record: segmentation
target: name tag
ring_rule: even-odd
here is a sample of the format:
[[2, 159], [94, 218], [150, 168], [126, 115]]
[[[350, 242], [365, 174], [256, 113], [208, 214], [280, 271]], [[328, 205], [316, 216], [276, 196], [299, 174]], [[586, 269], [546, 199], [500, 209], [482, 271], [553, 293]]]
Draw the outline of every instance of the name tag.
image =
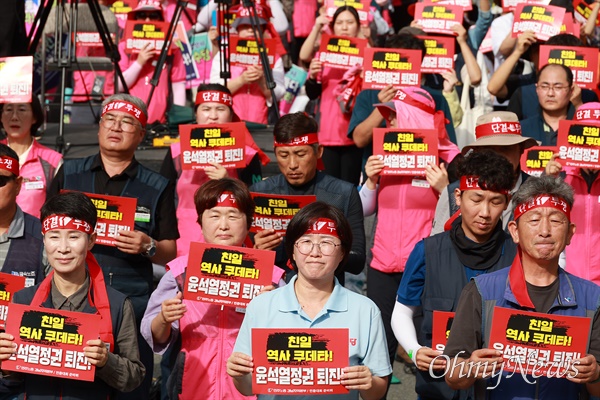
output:
[[415, 187], [425, 188], [429, 188], [431, 187], [428, 181], [426, 180], [414, 178], [412, 181], [412, 186]]
[[135, 215], [134, 221], [139, 222], [150, 222], [150, 213], [144, 213], [136, 212]]
[[44, 189], [44, 182], [42, 181], [28, 181], [30, 182], [25, 182], [25, 186], [24, 184], [26, 190], [37, 190]]
[[236, 306], [235, 311], [239, 313], [244, 313], [245, 315], [246, 309], [247, 308], [238, 307], [237, 308]]

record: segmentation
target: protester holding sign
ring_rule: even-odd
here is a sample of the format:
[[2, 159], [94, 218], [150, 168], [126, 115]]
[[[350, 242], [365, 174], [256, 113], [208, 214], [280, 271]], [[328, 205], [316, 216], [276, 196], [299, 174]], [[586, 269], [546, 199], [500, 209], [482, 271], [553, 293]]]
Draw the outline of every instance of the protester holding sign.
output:
[[[195, 399], [201, 392], [204, 399], [217, 400], [242, 398], [236, 390], [231, 380], [225, 373], [225, 359], [232, 351], [235, 339], [244, 316], [243, 309], [183, 299], [185, 279], [189, 261], [193, 259], [194, 254], [186, 254], [168, 263], [168, 271], [163, 277], [150, 299], [141, 327], [142, 334], [155, 352], [162, 354], [181, 336], [181, 349], [171, 376], [169, 392], [171, 398], [186, 399]], [[240, 181], [229, 178], [207, 181], [194, 195], [197, 213], [197, 221], [201, 228], [206, 243], [211, 244], [241, 247], [244, 243], [251, 225], [254, 211], [254, 203], [246, 186]], [[275, 266], [271, 281], [278, 285], [284, 272]]]
[[6, 133], [6, 138], [0, 142], [9, 146], [18, 154], [19, 168], [23, 183], [21, 190], [17, 198], [17, 202], [24, 212], [39, 218], [40, 214], [40, 209], [46, 199], [46, 191], [56, 172], [62, 163], [62, 155], [39, 143], [35, 138], [38, 134], [38, 129], [44, 122], [44, 114], [40, 103], [37, 97], [33, 95], [31, 103], [14, 103], [0, 104], [1, 126]]
[[[186, 72], [181, 53], [177, 48], [172, 55], [168, 57], [161, 73], [158, 85], [149, 104], [148, 123], [158, 122], [162, 123], [166, 122], [168, 99], [172, 96], [172, 103], [181, 106], [185, 106], [185, 82]], [[130, 94], [147, 101], [152, 87], [150, 81], [153, 77], [161, 48], [154, 48], [151, 44], [147, 44], [136, 54], [127, 54], [126, 49], [127, 37], [119, 43], [119, 50], [121, 57], [119, 64]], [[155, 0], [140, 0], [138, 7], [128, 14], [128, 20], [152, 23], [152, 21], [165, 21], [163, 9], [159, 1]]]
[[[514, 196], [515, 210], [515, 219], [509, 223], [509, 231], [519, 250], [511, 266], [495, 272], [478, 276], [466, 286], [461, 295], [447, 345], [444, 352], [449, 367], [445, 373], [446, 381], [453, 389], [467, 389], [474, 385], [476, 394], [480, 389], [493, 397], [497, 392], [500, 399], [523, 399], [546, 398], [578, 399], [581, 391], [585, 389], [593, 396], [600, 396], [600, 366], [596, 363], [600, 356], [600, 324], [599, 320], [600, 286], [565, 272], [558, 264], [560, 254], [571, 241], [575, 228], [570, 216], [573, 204], [573, 189], [561, 180], [550, 176], [530, 177]], [[569, 372], [561, 379], [545, 373], [508, 375], [502, 368], [505, 362], [517, 363], [519, 358], [492, 348], [488, 338], [495, 333], [489, 329], [495, 319], [493, 307], [536, 312], [542, 317], [579, 316], [593, 319], [588, 345], [589, 353], [574, 360], [562, 359], [562, 365]], [[561, 362], [555, 357], [545, 360], [542, 352], [531, 354], [525, 362], [540, 363], [542, 368], [553, 366]], [[474, 363], [474, 368], [466, 368], [459, 374], [460, 369], [464, 362]], [[484, 389], [488, 384], [495, 388], [489, 391]], [[507, 336], [506, 325], [501, 333]]]
[[[343, 267], [351, 248], [352, 240], [352, 231], [342, 212], [335, 207], [321, 202], [316, 202], [301, 209], [291, 222], [286, 233], [286, 252], [294, 268], [298, 273], [286, 287], [256, 297], [249, 305], [233, 351], [227, 362], [227, 370], [239, 392], [245, 395], [252, 395], [252, 382], [256, 373], [253, 367], [252, 336], [253, 328], [349, 328], [349, 354], [348, 367], [344, 368], [341, 385], [350, 391], [347, 395], [335, 396], [341, 399], [358, 399], [359, 393], [363, 399], [381, 399], [386, 391], [387, 377], [392, 371], [386, 356], [384, 333], [380, 313], [375, 304], [363, 296], [343, 288], [335, 278], [335, 271]], [[274, 399], [278, 398], [297, 399], [306, 397], [259, 395], [258, 399]]]
[[[392, 327], [400, 345], [408, 352], [418, 369], [415, 390], [424, 399], [452, 399], [457, 397], [457, 393], [446, 385], [442, 378], [435, 379], [428, 374], [430, 366], [436, 371], [446, 366], [439, 359], [434, 362], [434, 358], [443, 353], [432, 342], [432, 333], [441, 328], [434, 325], [434, 314], [439, 311], [454, 312], [458, 299], [463, 288], [473, 277], [507, 267], [511, 264], [516, 253], [516, 246], [509, 234], [504, 231], [500, 219], [503, 211], [508, 205], [508, 194], [512, 187], [512, 165], [503, 157], [489, 150], [470, 154], [459, 162], [457, 167], [461, 180], [460, 187], [453, 191], [462, 215], [454, 221], [450, 230], [424, 239], [416, 244], [410, 255], [398, 290], [392, 318]], [[422, 307], [424, 316], [417, 336], [413, 323], [413, 316], [418, 307]]]
[[428, 165], [423, 176], [380, 176], [384, 168], [384, 160], [375, 155], [369, 157], [365, 169], [369, 179], [360, 192], [364, 215], [372, 215], [377, 208], [377, 222], [373, 237], [372, 257], [367, 274], [367, 296], [375, 302], [381, 311], [386, 334], [390, 363], [393, 363], [398, 343], [395, 338], [391, 326], [391, 321], [395, 298], [409, 254], [417, 242], [429, 234], [436, 204], [439, 195], [448, 183], [448, 176], [444, 164], [452, 161], [459, 152], [458, 147], [449, 140], [444, 128], [445, 120], [441, 111], [435, 111], [435, 102], [426, 90], [416, 87], [405, 87], [398, 90], [393, 101], [376, 105], [380, 113], [384, 116], [390, 127], [410, 133], [412, 129], [429, 129], [435, 132], [438, 148], [435, 158], [437, 162]]
[[[59, 393], [63, 398], [80, 399], [101, 399], [112, 398], [117, 391], [128, 392], [139, 386], [146, 372], [139, 358], [136, 323], [132, 305], [128, 298], [105, 283], [101, 269], [90, 251], [95, 243], [96, 208], [85, 195], [76, 192], [60, 193], [47, 201], [41, 211], [44, 248], [53, 271], [41, 284], [17, 292], [14, 297], [14, 303], [30, 305], [32, 311], [42, 308], [72, 311], [100, 315], [99, 337], [86, 341], [83, 351], [90, 364], [95, 366], [95, 381], [91, 382], [64, 379], [51, 376], [23, 374], [24, 387], [21, 395], [29, 399], [53, 398]], [[16, 352], [12, 342], [20, 332], [0, 333], [0, 360], [5, 361]]]
[[[324, 146], [323, 159], [325, 170], [331, 176], [347, 181], [356, 185], [359, 183], [360, 165], [355, 161], [361, 157], [362, 152], [346, 134], [352, 111], [352, 107], [348, 109], [344, 100], [341, 105], [339, 98], [348, 87], [341, 88], [343, 79], [357, 81], [363, 65], [350, 65], [350, 72], [344, 69], [325, 66], [316, 56], [316, 49], [322, 40], [321, 31], [328, 28], [336, 36], [355, 38], [362, 37], [359, 17], [356, 9], [350, 6], [344, 6], [337, 9], [330, 24], [326, 16], [322, 15], [318, 17], [312, 30], [303, 45], [300, 54], [300, 59], [306, 64], [310, 63], [309, 72], [309, 78], [305, 84], [308, 97], [312, 99], [320, 98], [319, 106], [316, 118], [319, 122], [319, 142]], [[350, 96], [356, 97], [360, 90], [360, 86], [353, 88]]]

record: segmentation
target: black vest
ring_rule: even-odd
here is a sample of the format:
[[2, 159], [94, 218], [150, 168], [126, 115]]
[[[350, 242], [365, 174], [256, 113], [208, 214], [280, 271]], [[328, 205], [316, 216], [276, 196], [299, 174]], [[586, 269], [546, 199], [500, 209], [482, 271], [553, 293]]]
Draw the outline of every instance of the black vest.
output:
[[[26, 398], [31, 400], [62, 399], [105, 399], [112, 398], [117, 392], [105, 383], [101, 379], [97, 378], [92, 382], [50, 377], [31, 374], [27, 374], [25, 377], [24, 387]], [[119, 292], [107, 286], [107, 295], [109, 300], [113, 333], [115, 344], [111, 352], [117, 354], [120, 352], [116, 342], [123, 317], [123, 308], [126, 296]], [[24, 304], [30, 304], [34, 297], [39, 285], [24, 289], [16, 293], [13, 298], [13, 303]], [[89, 305], [87, 301], [82, 313], [96, 314], [97, 310]], [[54, 309], [51, 294], [42, 305], [42, 307]]]
[[[423, 311], [423, 320], [419, 334], [419, 344], [431, 347], [432, 341], [432, 333], [433, 311], [455, 311], [463, 289], [468, 283], [464, 265], [459, 259], [452, 243], [449, 232], [445, 232], [424, 239], [426, 268], [424, 288], [421, 300]], [[428, 371], [422, 371], [418, 370], [416, 376], [416, 391], [422, 400], [431, 399], [464, 399], [468, 397], [468, 391], [454, 391], [445, 382], [444, 378], [436, 379], [431, 377]], [[516, 254], [517, 247], [510, 235], [504, 233], [505, 237], [502, 253], [497, 263], [488, 269], [486, 273], [492, 272], [510, 266]]]
[[45, 275], [42, 263], [43, 251], [43, 238], [41, 232], [42, 229], [40, 220], [24, 212], [24, 236], [17, 238], [11, 238], [8, 252], [1, 272], [23, 276], [34, 280], [30, 285], [38, 284], [44, 279]]
[[[103, 271], [106, 283], [129, 297], [132, 302], [138, 326], [146, 308], [153, 285], [152, 261], [141, 255], [133, 255], [122, 252], [115, 247], [96, 245], [92, 251]], [[157, 214], [158, 202], [168, 183], [167, 179], [139, 164], [136, 178], [128, 180], [120, 196], [137, 198], [137, 209], [144, 208], [150, 215], [150, 222], [135, 222], [134, 229], [145, 233], [150, 236], [154, 230]], [[98, 193], [95, 189], [95, 173], [90, 169], [98, 155], [82, 159], [68, 160], [63, 164], [64, 180], [64, 189], [75, 190], [92, 193]]]

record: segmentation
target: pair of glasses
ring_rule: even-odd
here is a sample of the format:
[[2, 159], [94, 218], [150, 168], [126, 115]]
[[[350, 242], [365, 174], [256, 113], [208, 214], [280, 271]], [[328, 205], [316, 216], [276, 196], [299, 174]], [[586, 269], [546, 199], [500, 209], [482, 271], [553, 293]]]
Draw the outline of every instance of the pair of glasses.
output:
[[121, 129], [125, 132], [129, 132], [130, 133], [135, 131], [137, 126], [138, 126], [133, 120], [125, 119], [118, 120], [118, 119], [111, 115], [106, 115], [101, 118], [100, 122], [103, 127], [107, 129], [111, 129], [115, 127], [120, 125]]
[[162, 16], [160, 13], [153, 11], [151, 12], [141, 11], [136, 14], [136, 19], [141, 20], [149, 19], [152, 20], [162, 20]]
[[567, 85], [556, 84], [552, 85], [543, 83], [543, 84], [538, 85], [538, 88], [542, 91], [547, 92], [551, 90], [555, 92], [561, 92], [565, 91], [569, 89], [569, 86]]
[[299, 252], [304, 255], [309, 255], [313, 250], [315, 245], [317, 245], [322, 255], [327, 256], [332, 255], [335, 251], [336, 247], [341, 246], [341, 244], [337, 244], [331, 241], [327, 240], [315, 243], [307, 239], [304, 239], [296, 241], [295, 245]]
[[0, 175], [0, 188], [6, 186], [10, 181], [15, 180], [16, 177], [14, 176], [10, 176]]

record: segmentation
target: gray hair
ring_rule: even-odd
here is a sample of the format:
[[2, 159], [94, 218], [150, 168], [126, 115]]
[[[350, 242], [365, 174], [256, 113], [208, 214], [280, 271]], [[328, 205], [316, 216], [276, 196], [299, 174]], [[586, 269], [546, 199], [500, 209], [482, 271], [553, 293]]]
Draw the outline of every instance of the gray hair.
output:
[[[129, 94], [122, 93], [118, 93], [111, 96], [104, 100], [101, 105], [102, 110], [109, 102], [115, 101], [125, 101], [133, 104], [139, 108], [143, 112], [147, 120], [148, 116], [148, 112], [147, 107], [144, 101], [137, 97]], [[146, 127], [141, 127], [144, 129]]]
[[536, 196], [544, 194], [558, 197], [566, 201], [570, 208], [572, 208], [574, 203], [574, 192], [572, 187], [568, 184], [564, 182], [562, 178], [548, 175], [543, 175], [539, 177], [530, 177], [523, 183], [515, 194], [514, 193], [513, 202], [515, 208], [534, 199]]

